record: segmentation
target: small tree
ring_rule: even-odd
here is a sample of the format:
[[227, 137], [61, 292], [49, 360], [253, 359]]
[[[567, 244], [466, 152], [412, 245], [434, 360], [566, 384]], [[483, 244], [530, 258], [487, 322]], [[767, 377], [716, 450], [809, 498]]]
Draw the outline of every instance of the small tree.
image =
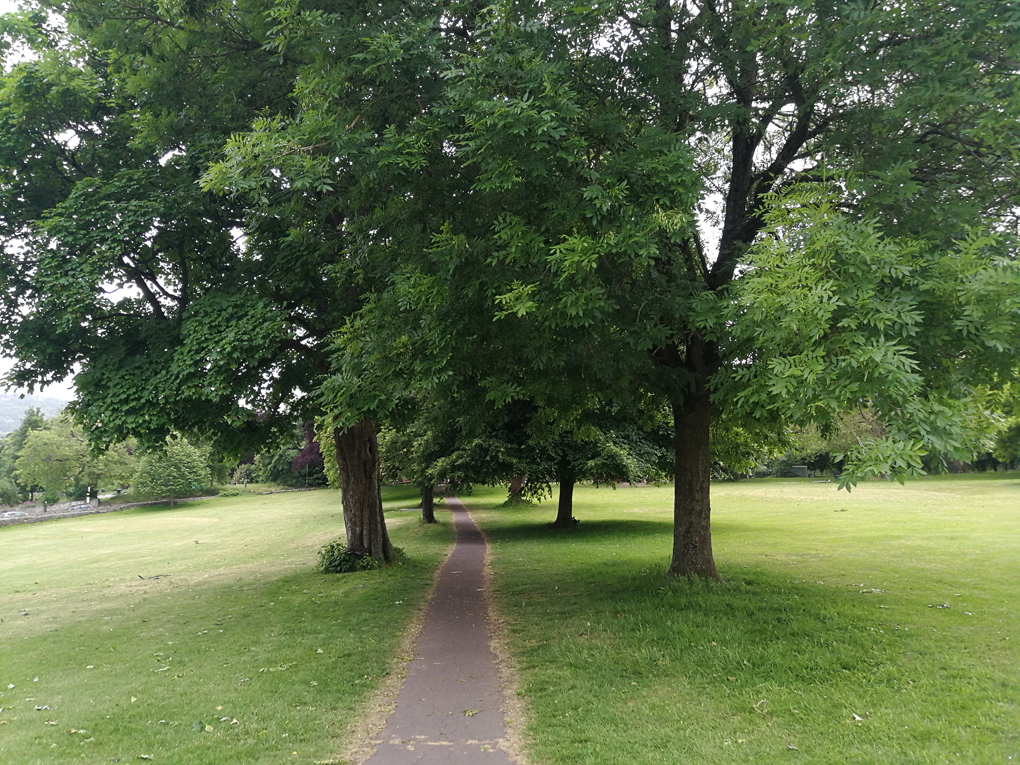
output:
[[0, 478], [0, 506], [16, 506], [20, 501], [20, 493], [16, 484], [10, 478]]
[[175, 504], [177, 499], [190, 495], [210, 485], [211, 477], [206, 455], [182, 437], [169, 437], [162, 450], [150, 452], [143, 457], [133, 483], [134, 491], [170, 500], [171, 507]]
[[43, 421], [42, 427], [28, 431], [18, 452], [14, 478], [26, 487], [42, 487], [49, 503], [56, 501], [60, 494], [67, 492], [76, 497], [85, 497], [88, 487], [99, 488], [104, 482], [123, 483], [134, 473], [136, 461], [132, 445], [127, 442], [115, 444], [102, 451], [92, 450], [83, 432], [66, 417], [62, 415]]
[[15, 475], [17, 461], [25, 444], [28, 434], [33, 431], [42, 429], [45, 425], [45, 418], [41, 410], [36, 407], [30, 407], [24, 413], [20, 426], [14, 431], [6, 435], [0, 442], [0, 478], [10, 479], [14, 482], [25, 497], [31, 497], [33, 487], [21, 484]]

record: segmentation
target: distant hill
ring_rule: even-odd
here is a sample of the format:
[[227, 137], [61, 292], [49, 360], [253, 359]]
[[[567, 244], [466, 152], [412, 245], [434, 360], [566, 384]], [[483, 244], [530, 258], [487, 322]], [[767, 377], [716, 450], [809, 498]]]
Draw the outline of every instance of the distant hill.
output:
[[33, 396], [27, 395], [23, 398], [16, 394], [0, 394], [0, 437], [18, 428], [27, 409], [37, 406], [48, 418], [59, 412], [68, 402], [63, 400], [49, 397]]

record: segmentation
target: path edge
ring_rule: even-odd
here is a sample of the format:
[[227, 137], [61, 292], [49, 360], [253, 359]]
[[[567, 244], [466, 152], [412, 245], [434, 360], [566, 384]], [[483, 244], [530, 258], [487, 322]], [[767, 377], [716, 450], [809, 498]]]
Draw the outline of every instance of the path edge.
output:
[[[367, 700], [361, 709], [346, 726], [349, 733], [347, 742], [336, 756], [336, 765], [363, 765], [375, 752], [389, 718], [396, 709], [396, 701], [407, 675], [407, 665], [413, 660], [415, 646], [424, 626], [425, 614], [438, 586], [440, 574], [454, 552], [456, 544], [456, 536], [433, 573], [433, 580], [421, 603], [411, 618], [400, 641], [396, 655], [390, 663], [388, 675], [384, 678], [379, 687]], [[450, 525], [453, 520], [451, 511]]]
[[[496, 669], [502, 696], [502, 708], [507, 735], [498, 742], [501, 747], [517, 765], [535, 765], [529, 754], [525, 732], [529, 711], [525, 698], [520, 692], [520, 676], [516, 659], [510, 648], [505, 626], [506, 620], [499, 609], [493, 586], [492, 554], [494, 550], [479, 522], [471, 516], [485, 542], [485, 555], [483, 577], [485, 587], [484, 598], [486, 603], [491, 649], [496, 657]], [[470, 515], [473, 510], [461, 501], [462, 506]]]

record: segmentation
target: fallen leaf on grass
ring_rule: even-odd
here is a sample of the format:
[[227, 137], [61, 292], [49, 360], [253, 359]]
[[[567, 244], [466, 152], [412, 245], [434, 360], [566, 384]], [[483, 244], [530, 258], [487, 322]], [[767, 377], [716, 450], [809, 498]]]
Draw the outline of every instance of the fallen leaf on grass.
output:
[[288, 670], [296, 664], [292, 662], [275, 667], [266, 668], [262, 668], [258, 671], [261, 673], [266, 672], [271, 672], [284, 671]]

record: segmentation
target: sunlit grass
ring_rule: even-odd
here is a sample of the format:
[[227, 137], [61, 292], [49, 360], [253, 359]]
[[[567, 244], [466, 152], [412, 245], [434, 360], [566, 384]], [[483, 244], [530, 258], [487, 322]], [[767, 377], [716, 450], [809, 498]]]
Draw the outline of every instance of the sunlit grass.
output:
[[1020, 481], [1014, 476], [941, 478], [906, 485], [868, 483], [850, 495], [810, 481], [754, 481], [713, 487], [715, 549], [723, 584], [667, 581], [672, 494], [670, 488], [580, 489], [575, 497], [578, 528], [553, 531], [554, 502], [531, 508], [496, 509], [506, 493], [482, 491], [467, 499], [493, 545], [497, 598], [509, 624], [530, 711], [529, 734], [538, 763], [754, 763], [778, 761], [828, 763], [1020, 762], [1020, 620], [1015, 612], [1020, 593]]
[[[381, 571], [340, 576], [318, 574], [314, 569], [317, 549], [344, 531], [338, 493], [326, 490], [262, 496], [241, 496], [0, 529], [0, 761], [28, 765], [35, 763], [138, 761], [143, 753], [158, 762], [200, 764], [308, 762], [331, 759], [360, 717], [363, 703], [390, 666], [407, 621], [431, 584], [432, 573], [452, 538], [450, 524], [422, 527], [412, 513], [394, 512], [388, 522], [395, 543], [409, 553], [406, 563]], [[399, 491], [392, 506], [407, 506]]]

